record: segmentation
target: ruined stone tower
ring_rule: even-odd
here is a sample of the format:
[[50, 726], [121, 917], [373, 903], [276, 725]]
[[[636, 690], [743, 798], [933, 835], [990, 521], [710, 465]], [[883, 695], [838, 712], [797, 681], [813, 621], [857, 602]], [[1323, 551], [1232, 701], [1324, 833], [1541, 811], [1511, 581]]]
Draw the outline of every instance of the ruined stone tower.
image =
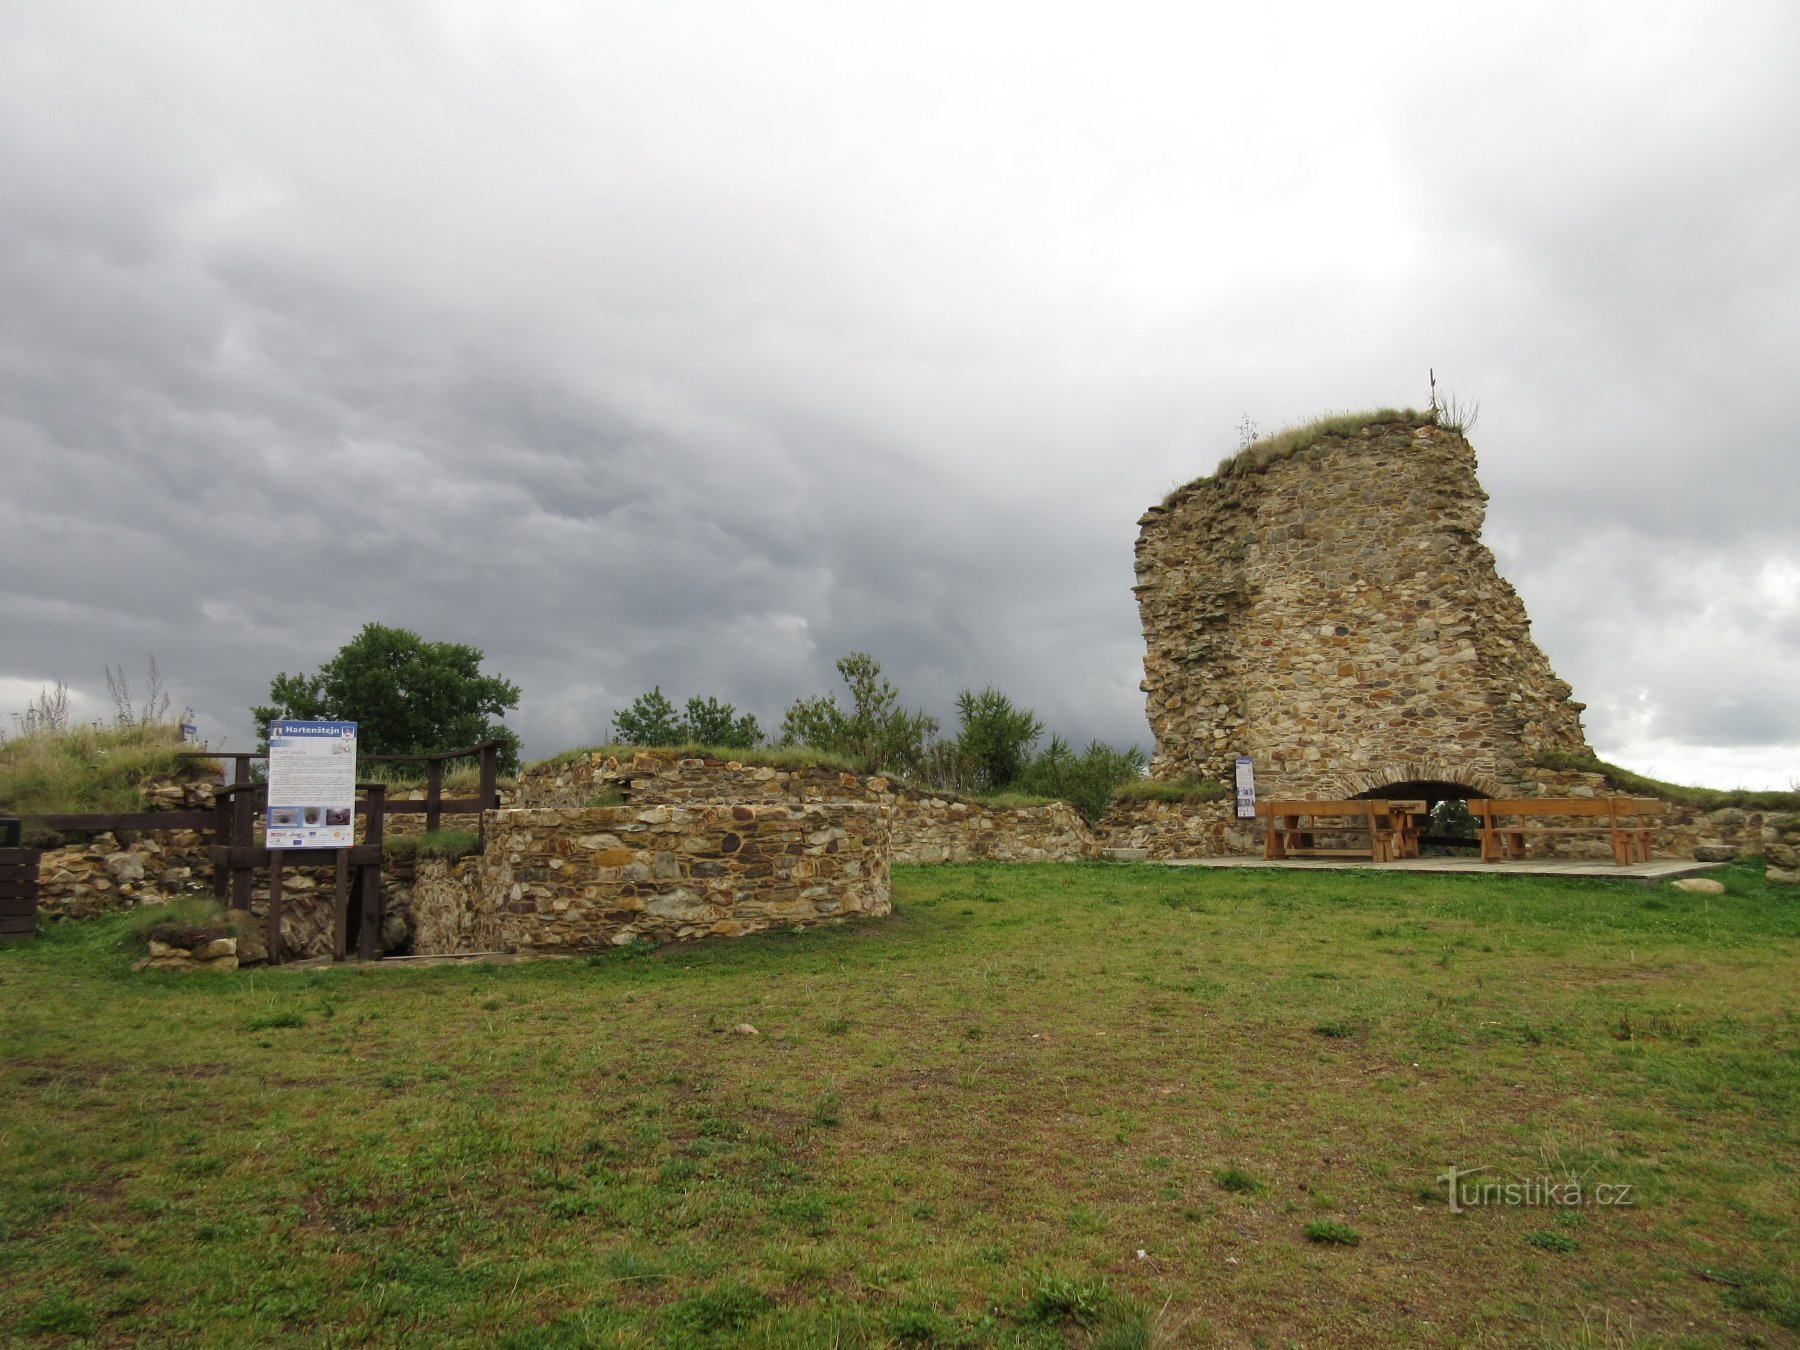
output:
[[1260, 797], [1337, 797], [1431, 784], [1477, 795], [1536, 795], [1554, 777], [1536, 763], [1542, 752], [1588, 753], [1577, 704], [1532, 639], [1523, 605], [1480, 538], [1486, 497], [1477, 480], [1474, 450], [1462, 435], [1420, 414], [1383, 413], [1363, 419], [1335, 419], [1255, 445], [1144, 514], [1137, 549], [1137, 594], [1146, 642], [1144, 689], [1157, 746], [1152, 775], [1230, 780], [1235, 755], [1253, 757]]

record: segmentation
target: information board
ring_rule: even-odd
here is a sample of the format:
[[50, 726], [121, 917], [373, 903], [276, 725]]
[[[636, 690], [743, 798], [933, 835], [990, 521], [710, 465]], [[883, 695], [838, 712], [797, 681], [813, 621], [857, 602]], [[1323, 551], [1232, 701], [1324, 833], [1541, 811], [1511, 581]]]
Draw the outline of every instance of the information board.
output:
[[265, 826], [266, 845], [271, 849], [330, 849], [351, 847], [354, 842], [354, 814], [356, 771], [356, 723], [288, 720], [271, 723], [269, 745], [268, 805]]
[[1236, 816], [1242, 820], [1256, 817], [1256, 791], [1252, 757], [1240, 755], [1235, 758], [1235, 782]]

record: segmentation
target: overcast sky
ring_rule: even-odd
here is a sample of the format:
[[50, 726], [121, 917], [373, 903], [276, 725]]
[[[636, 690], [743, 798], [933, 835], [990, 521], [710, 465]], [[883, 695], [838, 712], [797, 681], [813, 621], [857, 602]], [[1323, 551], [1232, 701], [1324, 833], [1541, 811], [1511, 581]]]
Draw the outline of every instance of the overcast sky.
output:
[[1800, 779], [1800, 379], [1800, 10], [1790, 0], [1595, 4], [791, 3], [30, 3], [0, 0], [0, 712], [65, 679], [87, 716], [109, 712], [102, 666], [157, 661], [214, 746], [244, 749], [273, 674], [314, 669], [369, 620], [474, 645], [524, 692], [513, 723], [533, 757], [605, 738], [610, 714], [644, 689], [720, 696], [774, 726], [793, 697], [837, 688], [833, 661], [854, 648], [874, 653], [908, 702], [949, 720], [956, 691], [993, 681], [1072, 738], [1148, 743], [1131, 560], [1141, 510], [1234, 450], [1246, 415], [1267, 432], [1328, 410], [1427, 402], [1427, 372], [1482, 411], [1473, 435], [1491, 500], [1487, 536], [1603, 756], [1680, 781], [1785, 787]]

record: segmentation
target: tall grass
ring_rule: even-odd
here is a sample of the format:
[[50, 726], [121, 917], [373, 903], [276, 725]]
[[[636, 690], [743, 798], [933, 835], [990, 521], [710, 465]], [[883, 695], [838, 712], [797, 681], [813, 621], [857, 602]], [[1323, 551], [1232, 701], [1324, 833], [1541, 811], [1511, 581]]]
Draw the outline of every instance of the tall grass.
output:
[[1749, 810], [1786, 812], [1800, 811], [1800, 791], [1758, 790], [1740, 788], [1720, 789], [1675, 784], [1640, 774], [1594, 757], [1562, 752], [1547, 752], [1537, 757], [1540, 766], [1567, 771], [1583, 771], [1601, 774], [1610, 788], [1621, 794], [1640, 797], [1654, 797], [1677, 804], [1703, 810], [1737, 808]]
[[220, 775], [217, 761], [179, 759], [183, 747], [179, 725], [154, 722], [108, 728], [43, 729], [0, 743], [0, 814], [23, 815], [89, 812], [130, 812], [146, 809], [142, 785], [151, 780], [199, 781]]
[[[1220, 461], [1212, 476], [1217, 479], [1240, 477], [1259, 471], [1271, 463], [1286, 458], [1326, 437], [1354, 435], [1371, 426], [1384, 423], [1399, 423], [1410, 426], [1442, 425], [1448, 430], [1461, 431], [1461, 426], [1434, 413], [1388, 407], [1374, 410], [1325, 414], [1304, 423], [1291, 426], [1256, 440]], [[1164, 500], [1165, 507], [1196, 485], [1191, 483], [1173, 490]]]

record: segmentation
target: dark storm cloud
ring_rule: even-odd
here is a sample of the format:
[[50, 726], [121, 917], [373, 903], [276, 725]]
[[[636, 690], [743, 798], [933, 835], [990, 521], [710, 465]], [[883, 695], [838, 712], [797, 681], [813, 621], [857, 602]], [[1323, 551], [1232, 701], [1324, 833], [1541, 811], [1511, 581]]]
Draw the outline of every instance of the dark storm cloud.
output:
[[[1327, 408], [1424, 401], [1428, 365], [1485, 409], [1477, 433], [1496, 549], [1601, 744], [1800, 745], [1781, 687], [1795, 651], [1796, 392], [1785, 373], [1800, 339], [1792, 13], [1778, 5], [1712, 11], [1477, 7], [1461, 43], [1441, 9], [1308, 10], [1301, 44], [1279, 16], [1218, 19], [1146, 6], [1116, 24], [1023, 8], [856, 16], [768, 4], [723, 11], [454, 13], [401, 4], [258, 13], [227, 5], [10, 11], [0, 73], [0, 511], [0, 688], [64, 678], [93, 693], [101, 666], [153, 652], [210, 735], [242, 742], [272, 673], [314, 668], [370, 619], [476, 645], [526, 692], [516, 723], [536, 754], [604, 736], [609, 713], [646, 688], [725, 697], [774, 724], [793, 696], [838, 689], [832, 662], [852, 648], [875, 652], [907, 702], [947, 718], [958, 689], [994, 681], [1075, 739], [1146, 740], [1130, 554], [1140, 511], [1232, 450], [1246, 412], [1269, 430]], [[1259, 52], [1287, 73], [1278, 99], [1254, 69]]]

